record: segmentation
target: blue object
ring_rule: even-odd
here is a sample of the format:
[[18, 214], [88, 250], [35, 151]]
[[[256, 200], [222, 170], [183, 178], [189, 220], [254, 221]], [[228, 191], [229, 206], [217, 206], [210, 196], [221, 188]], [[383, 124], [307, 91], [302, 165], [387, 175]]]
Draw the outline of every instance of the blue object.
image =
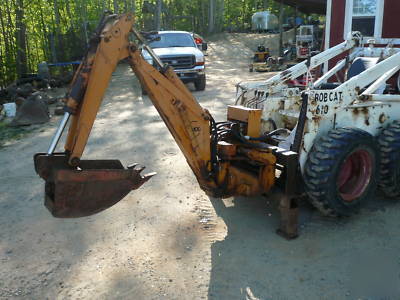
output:
[[296, 17], [295, 22], [296, 26], [298, 26], [303, 24], [303, 19], [300, 17]]
[[53, 63], [49, 63], [48, 66], [63, 66], [74, 65], [78, 65], [82, 62], [80, 61], [74, 61], [70, 62], [65, 62]]

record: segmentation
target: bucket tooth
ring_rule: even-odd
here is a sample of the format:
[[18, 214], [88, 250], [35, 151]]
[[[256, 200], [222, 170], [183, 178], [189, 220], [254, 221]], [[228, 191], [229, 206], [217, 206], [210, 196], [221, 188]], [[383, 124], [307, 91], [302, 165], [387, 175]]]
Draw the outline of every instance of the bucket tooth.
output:
[[136, 168], [134, 169], [140, 173], [147, 167], [144, 166], [139, 166]]
[[126, 167], [129, 169], [134, 169], [137, 165], [138, 167], [139, 163], [134, 163], [130, 164]]
[[140, 174], [146, 167], [141, 165], [138, 163], [134, 163], [127, 166], [129, 167], [126, 168], [131, 169], [138, 171]]

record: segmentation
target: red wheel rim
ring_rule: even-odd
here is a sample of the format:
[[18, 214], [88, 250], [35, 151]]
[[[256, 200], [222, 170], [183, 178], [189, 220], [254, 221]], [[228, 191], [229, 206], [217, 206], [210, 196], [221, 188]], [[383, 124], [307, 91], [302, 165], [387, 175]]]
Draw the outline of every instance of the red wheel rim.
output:
[[353, 152], [349, 155], [345, 159], [341, 166], [337, 180], [337, 185], [339, 193], [343, 200], [349, 202], [353, 201], [362, 195], [366, 189], [371, 179], [373, 164], [372, 156], [370, 152], [362, 149], [358, 149]]

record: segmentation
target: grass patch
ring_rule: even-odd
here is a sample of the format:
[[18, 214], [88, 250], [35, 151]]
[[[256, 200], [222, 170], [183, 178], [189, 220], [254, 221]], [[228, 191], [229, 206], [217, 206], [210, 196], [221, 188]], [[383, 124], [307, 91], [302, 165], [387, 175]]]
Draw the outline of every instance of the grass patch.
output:
[[28, 126], [10, 127], [7, 123], [3, 122], [0, 121], [0, 148], [4, 147], [6, 143], [7, 142], [17, 140], [21, 138], [33, 130]]

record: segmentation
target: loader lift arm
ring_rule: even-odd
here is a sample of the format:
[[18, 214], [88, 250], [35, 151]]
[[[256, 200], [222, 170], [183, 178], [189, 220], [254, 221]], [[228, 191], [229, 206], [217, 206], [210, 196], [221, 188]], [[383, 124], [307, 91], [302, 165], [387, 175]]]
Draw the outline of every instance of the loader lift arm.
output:
[[[291, 168], [287, 169], [286, 176], [292, 179], [296, 169], [297, 153], [289, 151], [267, 144], [260, 132], [261, 110], [235, 106], [228, 106], [227, 121], [216, 123], [209, 112], [201, 107], [194, 97], [177, 76], [171, 67], [164, 66], [150, 48], [145, 46], [159, 66], [158, 70], [145, 61], [137, 44], [130, 42], [129, 37], [133, 34], [140, 42], [144, 41], [141, 35], [133, 28], [134, 18], [130, 13], [119, 16], [114, 15], [106, 18], [78, 70], [65, 100], [65, 114], [47, 153], [37, 153], [34, 158], [36, 171], [46, 181], [45, 190], [45, 204], [55, 217], [78, 217], [90, 215], [106, 209], [119, 201], [133, 189], [138, 188], [154, 174], [140, 175], [144, 168], [134, 164], [125, 169], [118, 160], [81, 160], [82, 155], [111, 75], [120, 60], [126, 59], [137, 77], [180, 148], [197, 179], [201, 188], [210, 196], [225, 197], [240, 195], [249, 196], [258, 195], [269, 191], [275, 182], [275, 170], [277, 157], [283, 161], [282, 165], [291, 164]], [[70, 116], [72, 116], [64, 152], [55, 154], [54, 150]], [[281, 206], [290, 209], [289, 200], [285, 200]], [[288, 188], [285, 195], [294, 194]], [[292, 231], [292, 236], [296, 235], [292, 229], [282, 231]]]

